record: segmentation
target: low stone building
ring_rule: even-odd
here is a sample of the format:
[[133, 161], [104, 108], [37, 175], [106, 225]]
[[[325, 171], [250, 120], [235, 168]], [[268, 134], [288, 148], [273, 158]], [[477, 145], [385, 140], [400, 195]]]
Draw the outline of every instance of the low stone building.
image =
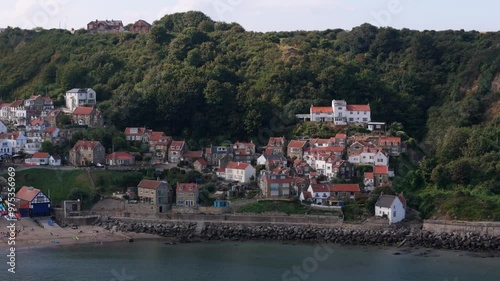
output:
[[138, 195], [141, 202], [146, 204], [150, 204], [156, 206], [157, 213], [162, 213], [166, 212], [170, 209], [172, 200], [172, 194], [170, 186], [167, 181], [142, 180], [138, 186]]
[[71, 165], [76, 166], [84, 166], [100, 164], [105, 164], [105, 149], [100, 142], [96, 141], [89, 141], [79, 140], [72, 149], [69, 154], [69, 161]]
[[176, 206], [179, 207], [196, 207], [198, 206], [199, 196], [199, 192], [198, 185], [195, 183], [179, 183], [177, 184], [176, 193]]

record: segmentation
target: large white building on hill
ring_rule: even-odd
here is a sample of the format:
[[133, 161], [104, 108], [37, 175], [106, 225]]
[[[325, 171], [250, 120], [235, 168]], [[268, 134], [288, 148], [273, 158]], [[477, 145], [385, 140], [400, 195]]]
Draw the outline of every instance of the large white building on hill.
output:
[[331, 122], [337, 125], [360, 124], [367, 125], [371, 120], [371, 110], [369, 104], [365, 105], [348, 105], [345, 100], [333, 100], [331, 106], [323, 107], [319, 107], [311, 105], [310, 110], [310, 114], [297, 114], [297, 118], [303, 119], [304, 121], [321, 122]]

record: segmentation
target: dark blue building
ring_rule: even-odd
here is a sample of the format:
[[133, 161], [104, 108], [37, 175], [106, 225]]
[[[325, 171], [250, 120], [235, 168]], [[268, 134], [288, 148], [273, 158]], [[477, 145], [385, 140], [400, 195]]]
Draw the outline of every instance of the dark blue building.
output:
[[20, 202], [18, 210], [22, 217], [35, 217], [50, 216], [50, 199], [42, 192], [38, 189], [32, 187], [24, 186], [17, 192], [16, 197]]

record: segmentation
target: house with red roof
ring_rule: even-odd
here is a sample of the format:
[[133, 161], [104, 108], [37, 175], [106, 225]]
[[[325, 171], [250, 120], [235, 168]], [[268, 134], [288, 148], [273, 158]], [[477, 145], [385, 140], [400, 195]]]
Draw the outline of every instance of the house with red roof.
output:
[[253, 161], [252, 160], [256, 159], [255, 144], [252, 142], [237, 142], [233, 144], [233, 161], [238, 162], [244, 162], [249, 164]]
[[401, 153], [402, 149], [402, 141], [400, 137], [383, 137], [378, 140], [378, 146], [381, 147], [392, 156], [397, 156]]
[[256, 176], [256, 170], [251, 164], [240, 162], [231, 162], [226, 166], [224, 175], [226, 180], [229, 181], [237, 181], [241, 183], [247, 183], [251, 182], [252, 177], [254, 180]]
[[374, 189], [375, 184], [374, 180], [374, 176], [373, 172], [365, 172], [364, 175], [364, 184], [365, 190], [369, 191], [373, 191]]
[[266, 153], [267, 155], [272, 154], [286, 155], [287, 141], [285, 137], [270, 137], [267, 144], [266, 149]]
[[68, 90], [65, 95], [66, 108], [67, 108], [69, 112], [73, 112], [77, 107], [86, 106], [94, 106], [97, 104], [96, 100], [97, 94], [93, 89], [89, 88], [73, 88], [75, 89]]
[[134, 165], [135, 163], [135, 156], [132, 155], [126, 152], [114, 152], [112, 153], [107, 155], [105, 159], [106, 159], [106, 165], [115, 166], [119, 166]]
[[130, 32], [137, 33], [149, 33], [152, 26], [152, 25], [145, 21], [141, 19], [140, 19], [130, 26], [128, 31]]
[[375, 186], [380, 186], [384, 183], [387, 183], [389, 180], [389, 171], [388, 166], [384, 165], [376, 165], [378, 166], [374, 166], [374, 170], [373, 174], [374, 178], [374, 182]]
[[99, 110], [92, 106], [83, 106], [79, 107], [75, 107], [77, 108], [72, 112], [71, 117], [73, 124], [76, 124], [81, 126], [96, 127], [103, 126], [103, 119], [101, 114]]
[[193, 165], [195, 170], [201, 173], [202, 172], [207, 169], [208, 165], [207, 161], [205, 159], [201, 158], [194, 161]]
[[32, 157], [25, 160], [25, 164], [28, 165], [32, 166], [47, 165], [49, 164], [49, 160], [50, 156], [49, 153], [45, 152], [37, 152], [33, 154]]
[[50, 200], [41, 190], [34, 188], [30, 186], [23, 186], [16, 194], [15, 198], [20, 201], [19, 207], [18, 211], [19, 211], [22, 217], [37, 217], [50, 216]]
[[303, 158], [304, 150], [307, 144], [307, 141], [303, 140], [293, 140], [289, 142], [287, 149], [287, 156], [290, 158], [296, 157], [298, 159], [302, 160]]
[[202, 159], [203, 157], [203, 151], [187, 151], [181, 155], [181, 161], [184, 161], [190, 163], [188, 164], [193, 164], [195, 160]]
[[128, 141], [143, 142], [149, 142], [149, 138], [148, 131], [145, 127], [127, 127], [124, 132], [126, 140]]
[[[311, 105], [310, 110], [310, 114], [309, 120], [313, 122], [331, 122], [337, 125], [345, 126], [350, 124], [367, 125], [371, 120], [371, 109], [369, 104], [365, 105], [356, 105], [358, 104], [348, 105], [345, 100], [332, 100], [331, 106], [317, 106]], [[298, 114], [297, 117], [298, 118], [304, 119], [304, 114]]]
[[197, 207], [199, 204], [199, 188], [197, 184], [195, 183], [179, 183], [177, 184], [176, 193], [176, 207], [190, 207], [188, 208]]
[[69, 156], [69, 163], [74, 166], [86, 166], [91, 165], [104, 164], [106, 160], [105, 157], [105, 149], [103, 145], [98, 141], [93, 141], [79, 140], [70, 151]]
[[344, 200], [348, 198], [350, 200], [355, 200], [356, 196], [359, 196], [360, 192], [360, 188], [358, 184], [335, 184], [330, 188], [331, 196], [333, 197], [337, 200]]
[[[333, 186], [333, 184], [326, 182], [319, 183], [313, 182], [312, 181], [307, 190], [307, 192], [311, 193], [312, 197], [312, 202], [316, 204], [321, 204], [325, 205], [327, 201], [327, 200], [330, 196], [330, 191]], [[308, 197], [304, 194], [300, 196], [304, 198]]]
[[166, 136], [164, 132], [152, 131], [150, 136], [149, 139], [149, 150], [153, 153], [153, 157], [152, 162], [163, 162], [167, 160], [168, 156], [168, 150], [173, 140], [171, 136]]
[[179, 163], [182, 159], [183, 154], [187, 152], [188, 151], [188, 147], [186, 142], [184, 141], [172, 141], [168, 152], [168, 161], [171, 163]]
[[142, 180], [138, 185], [138, 196], [141, 203], [148, 204], [152, 206], [153, 212], [157, 214], [167, 212], [171, 208], [172, 202], [172, 197], [173, 193], [170, 186], [167, 181], [151, 180]]

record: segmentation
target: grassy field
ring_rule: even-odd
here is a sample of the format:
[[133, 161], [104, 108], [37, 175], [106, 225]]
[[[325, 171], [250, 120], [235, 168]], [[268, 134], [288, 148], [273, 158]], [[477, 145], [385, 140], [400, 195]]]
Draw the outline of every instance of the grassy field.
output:
[[37, 169], [39, 168], [21, 171], [16, 174], [16, 184], [17, 188], [24, 186], [32, 186], [41, 190], [50, 197], [53, 202], [58, 202], [67, 199], [69, 193], [72, 188], [79, 188], [88, 191], [94, 191], [93, 181], [97, 188], [109, 192], [113, 187], [113, 180], [120, 177], [123, 177], [124, 172], [94, 170], [90, 171], [84, 170], [66, 170], [44, 169]]

